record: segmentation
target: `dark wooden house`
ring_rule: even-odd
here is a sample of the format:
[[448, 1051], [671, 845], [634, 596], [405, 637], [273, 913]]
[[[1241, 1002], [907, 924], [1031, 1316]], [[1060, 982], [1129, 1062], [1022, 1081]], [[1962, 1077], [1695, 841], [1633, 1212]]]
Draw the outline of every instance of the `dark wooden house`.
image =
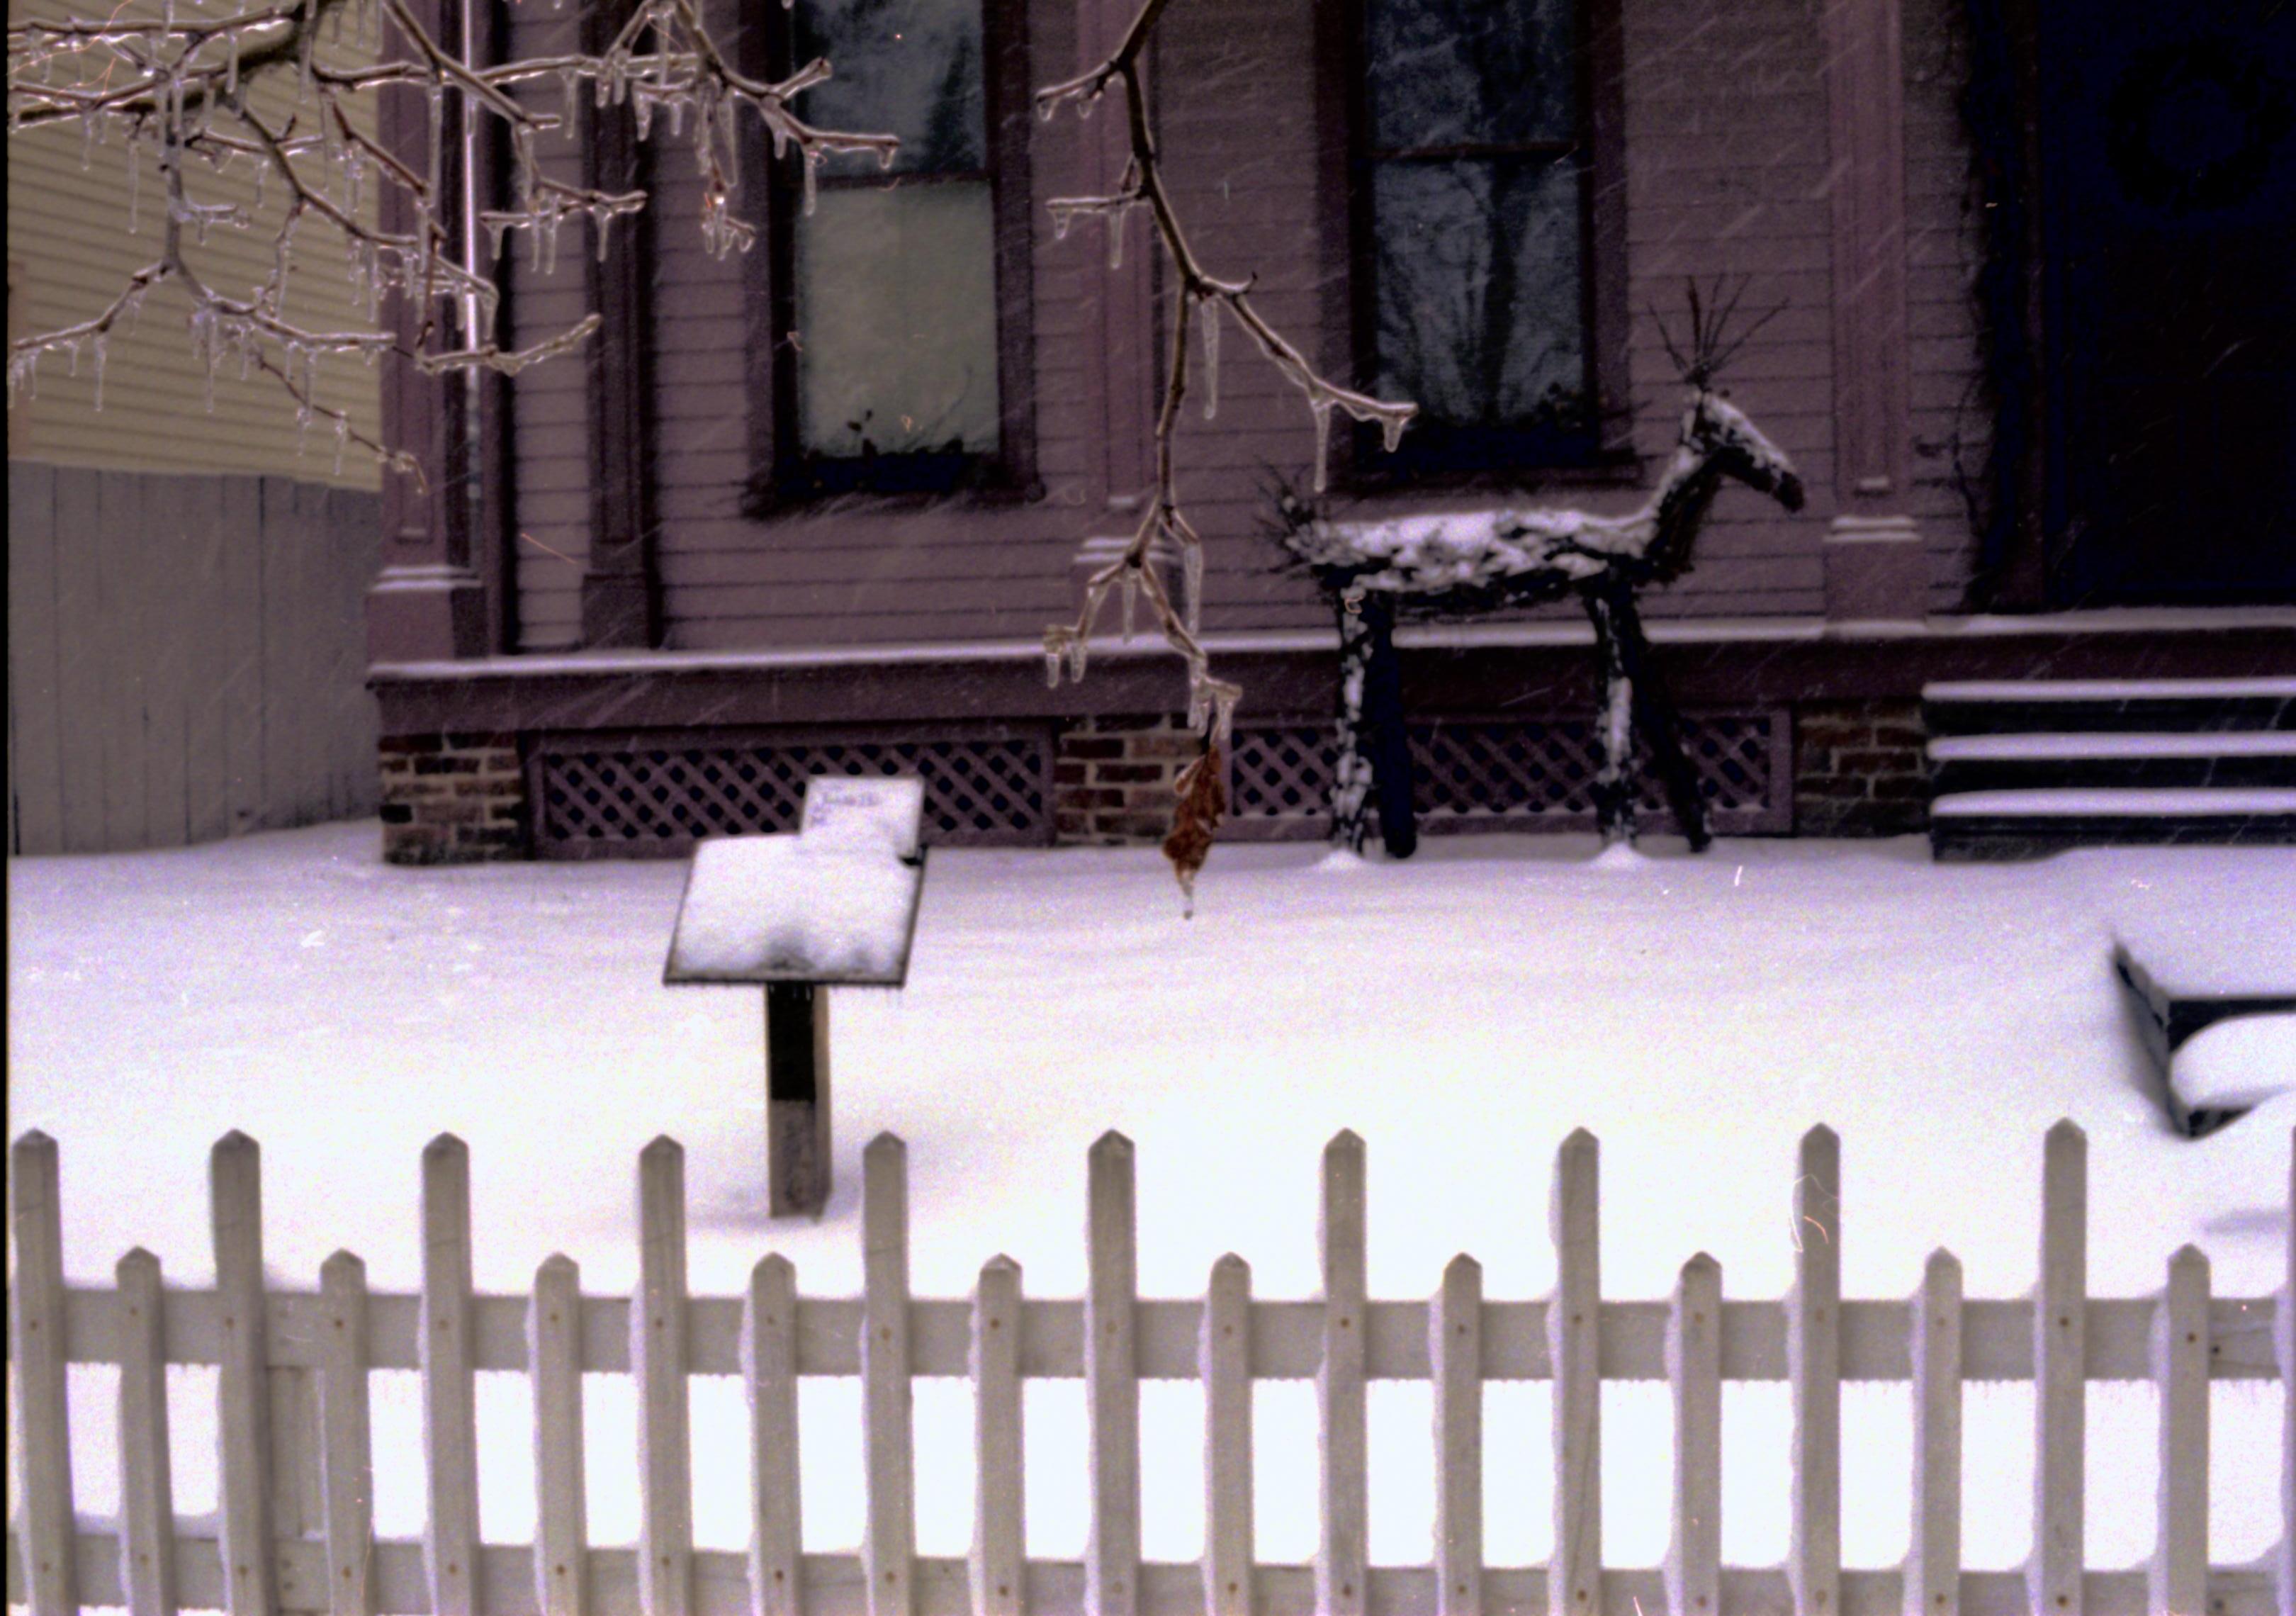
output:
[[[1328, 373], [1426, 406], [1398, 453], [1335, 433], [1331, 498], [1357, 513], [1525, 502], [1612, 509], [1637, 503], [1672, 447], [1683, 390], [1662, 334], [1691, 277], [1742, 282], [1744, 309], [1776, 311], [1730, 364], [1731, 397], [1797, 463], [1811, 496], [1798, 514], [1738, 489], [1716, 506], [1691, 572], [1645, 607], [1724, 831], [1852, 834], [1921, 829], [1932, 792], [1931, 734], [1963, 728], [2262, 728], [2242, 775], [2193, 744], [2100, 759], [2099, 783], [2170, 791], [2232, 781], [2251, 796], [2116, 822], [2119, 833], [2290, 835], [2296, 668], [2296, 36], [2263, 0], [2184, 7], [2079, 0], [1176, 0], [1152, 49], [1152, 100], [1168, 184], [1207, 267], [1255, 283], [1261, 307]], [[506, 272], [517, 341], [604, 313], [589, 354], [451, 396], [403, 377], [385, 390], [399, 439], [427, 451], [435, 494], [393, 488], [369, 619], [390, 856], [400, 859], [672, 853], [701, 834], [788, 826], [808, 772], [898, 767], [929, 782], [928, 833], [946, 842], [1102, 841], [1160, 834], [1185, 737], [1182, 666], [1150, 637], [1095, 650], [1086, 678], [1047, 688], [1042, 633], [1075, 614], [1078, 578], [1134, 525], [1149, 480], [1167, 285], [1139, 223], [1118, 263], [1096, 220], [1057, 237], [1047, 200], [1111, 188], [1126, 150], [1119, 116], [1037, 121], [1029, 92], [1099, 60], [1133, 15], [1126, 0], [750, 0], [717, 8], [746, 66], [768, 73], [824, 49], [840, 71], [806, 109], [816, 123], [900, 132], [900, 164], [825, 168], [810, 213], [796, 167], [751, 142], [744, 205], [763, 239], [749, 254], [713, 258], [696, 232], [690, 129], [643, 141], [611, 111], [553, 160], [603, 183], [642, 177], [655, 199], [643, 224]], [[1316, 433], [1300, 397], [1230, 329], [1213, 420], [1192, 406], [1177, 439], [1182, 496], [1210, 543], [1201, 616], [1219, 669], [1245, 685], [1232, 762], [1234, 836], [1320, 835], [1334, 700], [1332, 617], [1265, 533], [1274, 485], [1308, 478]], [[1584, 827], [1593, 685], [1583, 622], [1538, 611], [1402, 636], [1423, 816], [1432, 829]], [[545, 51], [616, 19], [527, 5], [469, 11], [506, 48]], [[2008, 744], [1982, 785], [2064, 783]], [[2091, 807], [2057, 838], [2112, 833]]]

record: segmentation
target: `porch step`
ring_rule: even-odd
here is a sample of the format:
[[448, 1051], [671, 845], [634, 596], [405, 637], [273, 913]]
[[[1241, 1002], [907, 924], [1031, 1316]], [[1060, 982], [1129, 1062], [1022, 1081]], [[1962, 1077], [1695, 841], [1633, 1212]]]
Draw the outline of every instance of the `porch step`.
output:
[[1931, 832], [1938, 857], [1994, 858], [2031, 857], [2082, 845], [2196, 842], [2296, 845], [2296, 677], [2220, 680], [2042, 681], [1933, 684], [1923, 691], [1931, 777]]

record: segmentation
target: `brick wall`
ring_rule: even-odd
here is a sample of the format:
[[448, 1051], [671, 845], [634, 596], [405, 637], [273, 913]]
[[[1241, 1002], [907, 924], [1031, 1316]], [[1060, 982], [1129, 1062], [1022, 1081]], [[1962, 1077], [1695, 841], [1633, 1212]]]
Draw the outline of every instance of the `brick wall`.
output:
[[515, 734], [449, 734], [442, 735], [386, 737], [380, 742], [384, 856], [387, 862], [406, 865], [467, 863], [525, 857], [529, 847], [525, 780]]
[[1794, 833], [1819, 836], [1883, 836], [1918, 833], [1925, 827], [1928, 791], [1923, 748], [1926, 739], [1917, 702], [1908, 700], [1803, 701], [1796, 705], [1794, 726]]
[[1090, 718], [1064, 728], [1059, 737], [1055, 759], [1055, 835], [1060, 843], [1095, 845], [1136, 844], [1160, 841], [1169, 830], [1176, 800], [1174, 783], [1178, 774], [1202, 751], [1202, 741], [1186, 728], [1181, 715], [1167, 714], [1144, 717]]

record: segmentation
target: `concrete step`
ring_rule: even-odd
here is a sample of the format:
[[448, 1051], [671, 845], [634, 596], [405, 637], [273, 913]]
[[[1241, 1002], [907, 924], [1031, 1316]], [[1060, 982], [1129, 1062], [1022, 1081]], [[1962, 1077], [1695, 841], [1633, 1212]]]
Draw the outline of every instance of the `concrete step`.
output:
[[1931, 836], [1934, 856], [1939, 858], [2028, 858], [2080, 846], [2142, 844], [2296, 845], [2296, 789], [2261, 787], [2166, 788], [2054, 787], [2013, 790], [1948, 792], [1931, 800]]
[[2211, 731], [2194, 734], [2079, 731], [2034, 734], [1958, 735], [1932, 740], [1927, 746], [1934, 794], [2058, 787], [2145, 788], [2296, 787], [2296, 731]]
[[1932, 736], [2100, 732], [2197, 734], [2226, 731], [2296, 732], [2296, 677], [2205, 680], [1976, 681], [1932, 683], [1922, 691], [1925, 722]]

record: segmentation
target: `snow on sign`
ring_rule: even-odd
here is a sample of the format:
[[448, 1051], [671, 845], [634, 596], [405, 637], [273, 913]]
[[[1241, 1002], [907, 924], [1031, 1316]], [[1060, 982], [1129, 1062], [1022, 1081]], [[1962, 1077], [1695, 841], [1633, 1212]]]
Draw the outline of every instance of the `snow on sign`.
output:
[[900, 986], [905, 980], [924, 867], [920, 842], [923, 783], [915, 778], [870, 780], [817, 777], [808, 781], [799, 834], [707, 839], [696, 847], [664, 974], [665, 984], [804, 982], [845, 986]]
[[923, 876], [922, 783], [914, 778], [869, 780], [817, 777], [808, 780], [799, 833], [704, 840], [696, 848], [664, 972], [665, 985], [755, 984], [765, 988], [768, 1204], [772, 1216], [819, 1215], [826, 1202], [832, 1180], [828, 989], [832, 986], [900, 987], [906, 977]]

